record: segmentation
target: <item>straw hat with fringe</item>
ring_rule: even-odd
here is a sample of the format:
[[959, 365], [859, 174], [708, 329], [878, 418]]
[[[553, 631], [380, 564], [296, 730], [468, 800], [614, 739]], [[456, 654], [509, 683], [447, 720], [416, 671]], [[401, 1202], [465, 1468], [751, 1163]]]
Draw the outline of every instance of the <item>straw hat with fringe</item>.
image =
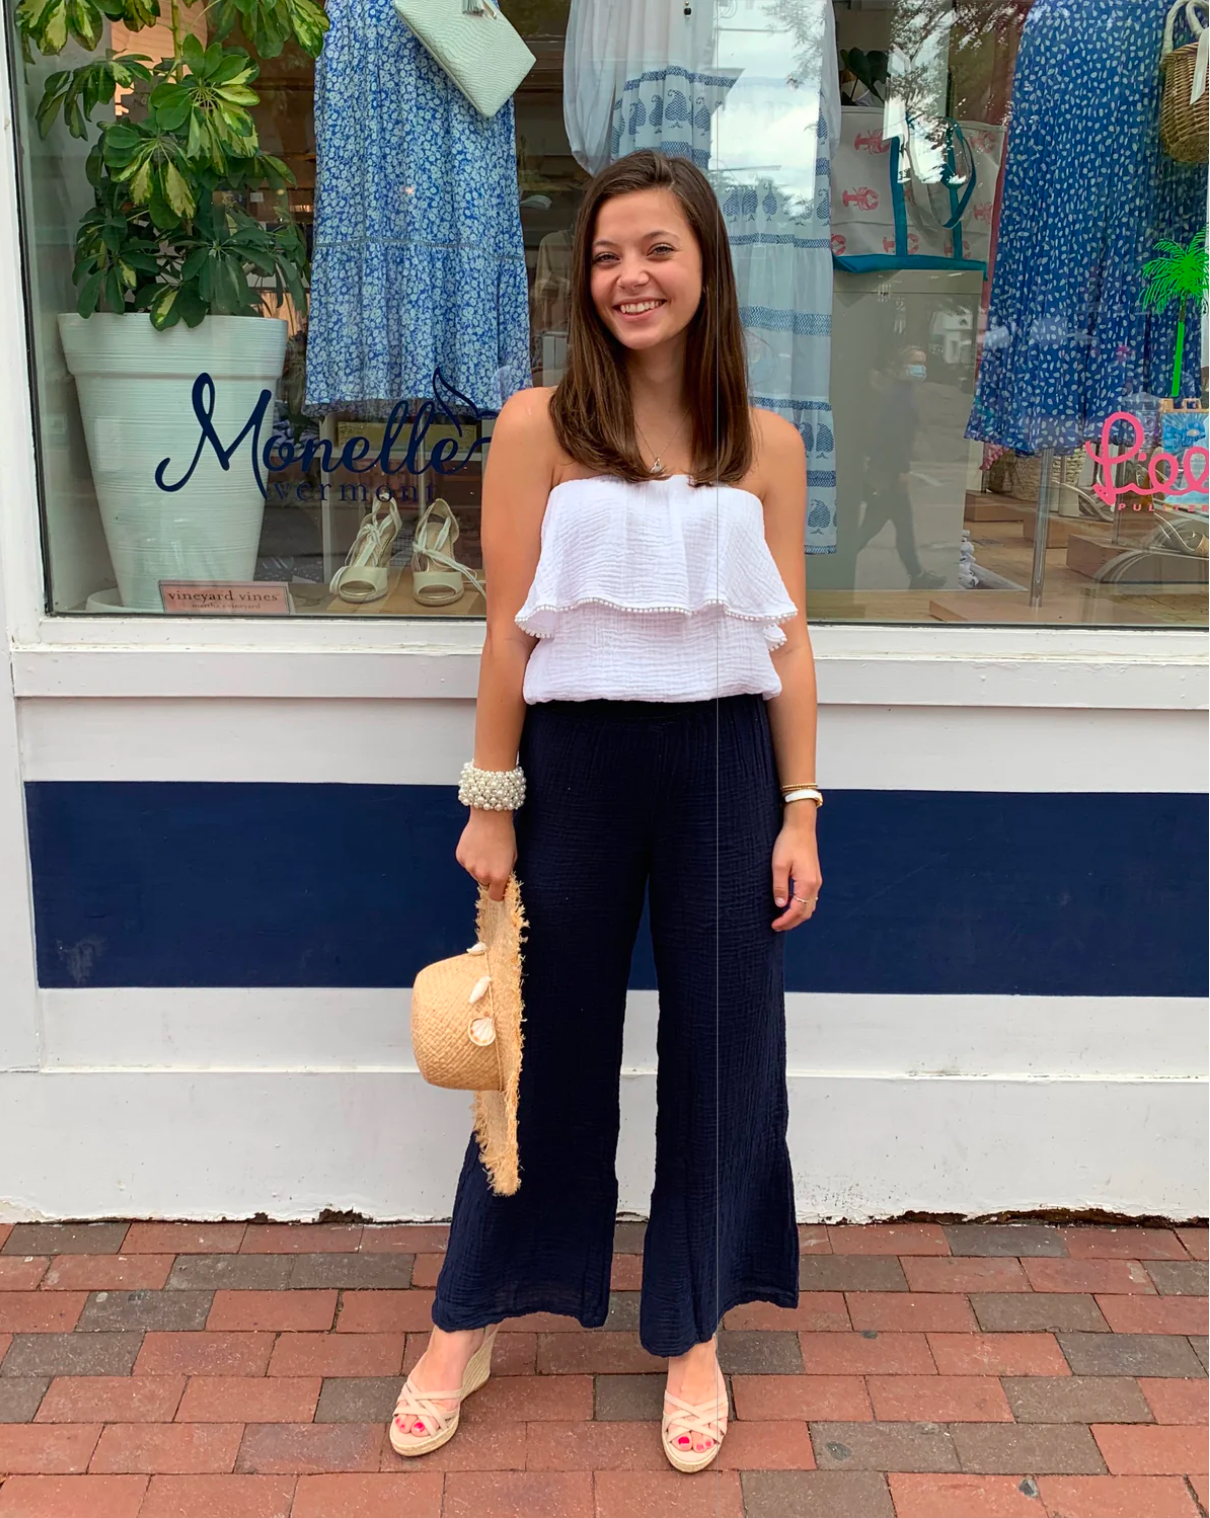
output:
[[520, 1185], [517, 1137], [518, 1091], [522, 1052], [521, 944], [526, 925], [516, 876], [510, 876], [503, 901], [492, 901], [484, 888], [480, 890], [477, 912], [478, 942], [463, 954], [427, 966], [418, 973], [413, 987], [411, 1017], [413, 1048], [424, 1080], [437, 1086], [475, 1091], [474, 1129], [493, 1192], [512, 1196]]

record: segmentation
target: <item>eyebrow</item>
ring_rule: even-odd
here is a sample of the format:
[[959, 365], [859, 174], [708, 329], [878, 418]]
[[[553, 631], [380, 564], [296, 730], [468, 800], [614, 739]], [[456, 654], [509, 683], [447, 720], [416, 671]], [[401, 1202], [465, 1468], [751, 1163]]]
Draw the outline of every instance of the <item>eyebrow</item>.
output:
[[[680, 235], [673, 231], [662, 229], [656, 229], [643, 234], [641, 240], [660, 236], [667, 237], [676, 237]], [[612, 240], [599, 238], [594, 240], [593, 247], [604, 246], [617, 246]]]

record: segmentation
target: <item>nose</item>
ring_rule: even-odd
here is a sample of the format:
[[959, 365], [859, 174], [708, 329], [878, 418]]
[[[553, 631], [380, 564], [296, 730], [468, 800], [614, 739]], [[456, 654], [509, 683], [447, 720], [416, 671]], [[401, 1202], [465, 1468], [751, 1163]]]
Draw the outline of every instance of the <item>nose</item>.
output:
[[640, 288], [646, 285], [650, 281], [648, 272], [640, 260], [624, 258], [618, 272], [618, 284], [628, 290]]

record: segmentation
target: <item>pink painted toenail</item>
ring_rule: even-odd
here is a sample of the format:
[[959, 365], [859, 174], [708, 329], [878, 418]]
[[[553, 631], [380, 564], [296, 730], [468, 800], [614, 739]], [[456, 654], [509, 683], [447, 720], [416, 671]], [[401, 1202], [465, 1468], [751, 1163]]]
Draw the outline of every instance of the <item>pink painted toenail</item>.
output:
[[678, 1445], [681, 1447], [688, 1447], [690, 1443], [688, 1436], [681, 1436], [678, 1440]]
[[419, 1433], [425, 1433], [425, 1427], [423, 1423], [418, 1421], [413, 1426], [413, 1431]]

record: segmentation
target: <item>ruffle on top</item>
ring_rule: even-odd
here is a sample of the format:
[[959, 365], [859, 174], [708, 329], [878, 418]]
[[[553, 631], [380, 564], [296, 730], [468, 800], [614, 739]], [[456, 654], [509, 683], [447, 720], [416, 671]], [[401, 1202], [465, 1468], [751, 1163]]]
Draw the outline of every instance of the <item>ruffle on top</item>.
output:
[[539, 639], [556, 635], [562, 614], [589, 604], [637, 614], [676, 613], [688, 616], [716, 607], [728, 617], [761, 624], [771, 648], [786, 641], [779, 623], [792, 619], [796, 611], [765, 540], [762, 504], [755, 495], [731, 486], [691, 486], [684, 475], [634, 484], [610, 477], [567, 481], [552, 489], [542, 524], [540, 557], [534, 580], [515, 623]]
[[776, 695], [781, 685], [769, 654], [786, 641], [781, 624], [797, 614], [764, 538], [763, 507], [754, 494], [731, 486], [692, 487], [684, 475], [635, 483], [604, 477], [564, 482], [551, 492], [542, 526], [541, 551], [533, 584], [515, 622], [540, 641], [528, 660], [525, 700], [578, 699], [696, 700], [746, 692]]

